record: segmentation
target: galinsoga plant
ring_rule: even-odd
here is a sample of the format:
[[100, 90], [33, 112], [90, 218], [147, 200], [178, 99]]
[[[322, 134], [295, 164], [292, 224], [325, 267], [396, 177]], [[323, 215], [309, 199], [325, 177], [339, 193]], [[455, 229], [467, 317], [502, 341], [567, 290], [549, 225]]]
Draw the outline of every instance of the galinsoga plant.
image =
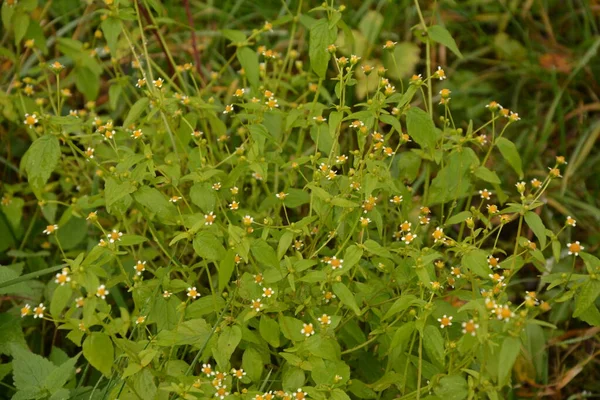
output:
[[[503, 398], [512, 385], [511, 371], [517, 359], [544, 375], [546, 335], [555, 327], [544, 319], [551, 307], [574, 304], [573, 316], [599, 326], [600, 314], [594, 303], [600, 291], [597, 275], [600, 263], [580, 242], [564, 243], [562, 236], [577, 226], [570, 216], [559, 233], [547, 230], [540, 216], [545, 192], [560, 178], [565, 159], [559, 156], [544, 176], [523, 172], [518, 150], [508, 137], [518, 130], [519, 114], [492, 100], [480, 106], [488, 121], [479, 126], [453, 118], [452, 98], [462, 95], [446, 83], [453, 71], [430, 63], [431, 46], [440, 45], [463, 57], [447, 30], [423, 20], [414, 29], [426, 52], [421, 72], [407, 79], [401, 63], [408, 44], [380, 40], [377, 30], [352, 31], [343, 20], [343, 10], [327, 3], [304, 14], [304, 6], [249, 33], [232, 30], [221, 31], [228, 57], [196, 66], [187, 55], [174, 54], [161, 28], [162, 7], [155, 1], [105, 1], [106, 5], [93, 4], [88, 24], [78, 36], [47, 41], [37, 21], [28, 16], [38, 2], [22, 0], [2, 3], [2, 18], [15, 40], [12, 77], [1, 98], [12, 138], [28, 137], [32, 142], [16, 170], [28, 179], [2, 182], [1, 247], [14, 262], [0, 269], [0, 287], [12, 304], [0, 318], [0, 351], [11, 356], [15, 398], [208, 399], [337, 399]], [[546, 267], [549, 258], [571, 265], [564, 274]], [[525, 291], [521, 275], [542, 277]], [[272, 29], [287, 30], [286, 41], [273, 41]], [[28, 351], [26, 341], [41, 355], [51, 354], [51, 361]], [[582, 258], [586, 271], [577, 270]]]

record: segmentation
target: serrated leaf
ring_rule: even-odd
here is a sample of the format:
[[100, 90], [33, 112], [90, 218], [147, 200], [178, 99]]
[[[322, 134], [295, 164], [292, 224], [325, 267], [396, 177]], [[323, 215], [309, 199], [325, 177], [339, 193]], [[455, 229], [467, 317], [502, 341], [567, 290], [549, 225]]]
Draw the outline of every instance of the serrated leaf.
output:
[[588, 279], [582, 286], [580, 290], [577, 295], [575, 303], [575, 309], [573, 315], [574, 317], [578, 317], [586, 311], [589, 307], [593, 305], [600, 295], [600, 282], [596, 279]]
[[57, 138], [51, 134], [46, 134], [35, 140], [27, 151], [24, 157], [25, 165], [25, 170], [27, 174], [28, 180], [34, 192], [39, 192], [44, 186], [57, 165], [61, 155], [60, 146]]
[[450, 33], [443, 27], [439, 25], [433, 25], [426, 30], [430, 38], [436, 42], [441, 44], [447, 47], [459, 58], [463, 58], [462, 54], [458, 48], [455, 41], [452, 37]]
[[11, 345], [11, 353], [13, 357], [13, 379], [15, 387], [20, 390], [41, 390], [44, 386], [46, 379], [56, 368], [50, 361], [38, 355], [33, 353], [27, 348], [22, 345]]

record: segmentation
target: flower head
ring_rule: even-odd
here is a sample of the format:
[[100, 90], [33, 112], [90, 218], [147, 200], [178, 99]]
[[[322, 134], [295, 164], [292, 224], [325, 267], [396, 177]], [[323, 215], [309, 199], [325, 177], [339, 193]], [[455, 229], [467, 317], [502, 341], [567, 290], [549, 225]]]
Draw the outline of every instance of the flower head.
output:
[[251, 305], [250, 307], [256, 312], [260, 312], [263, 307], [264, 307], [264, 304], [262, 304], [262, 300], [259, 298], [257, 299], [252, 301]]
[[581, 245], [579, 241], [577, 241], [573, 243], [568, 243], [567, 246], [568, 250], [568, 254], [570, 255], [575, 254], [573, 255], [578, 256], [580, 252], [584, 250], [585, 248], [582, 246]]
[[232, 376], [238, 379], [242, 379], [245, 375], [246, 377], [246, 372], [242, 369], [241, 368], [239, 369], [232, 368], [231, 372]]
[[29, 304], [25, 304], [21, 309], [20, 311], [21, 313], [21, 317], [23, 317], [27, 316], [31, 314], [31, 307]]
[[112, 230], [112, 232], [108, 233], [107, 236], [108, 240], [110, 243], [114, 243], [121, 240], [122, 235], [123, 236], [122, 232], [116, 230]]
[[40, 318], [40, 319], [44, 317], [44, 312], [46, 308], [43, 303], [40, 303], [38, 306], [33, 309], [34, 318]]
[[443, 317], [437, 319], [440, 324], [440, 328], [444, 328], [452, 325], [452, 322], [453, 316], [448, 316], [444, 314]]
[[321, 325], [330, 325], [332, 322], [331, 317], [326, 314], [323, 314], [321, 317], [317, 318]]
[[210, 226], [208, 225], [212, 225], [215, 222], [216, 218], [216, 217], [212, 211], [207, 214], [204, 215], [205, 221], [205, 225]]
[[97, 288], [96, 295], [96, 296], [104, 300], [109, 293], [110, 292], [106, 289], [105, 285], [101, 285]]
[[145, 269], [146, 261], [144, 261], [138, 260], [136, 264], [134, 265], [134, 269], [137, 275], [140, 276], [143, 274], [141, 273], [145, 271]]
[[188, 287], [187, 292], [187, 296], [194, 300], [201, 295], [198, 292], [196, 287]]
[[271, 298], [274, 293], [275, 293], [273, 289], [271, 288], [263, 288], [263, 297]]
[[473, 319], [470, 320], [462, 323], [462, 330], [463, 334], [469, 334], [473, 336], [477, 335], [476, 334], [476, 330], [479, 328], [479, 324], [476, 324]]
[[337, 257], [335, 256], [333, 256], [326, 262], [330, 265], [333, 270], [343, 268], [343, 259], [337, 259]]
[[55, 283], [56, 283], [62, 286], [71, 281], [71, 278], [69, 277], [68, 270], [67, 268], [63, 268], [62, 272], [57, 274], [56, 275]]
[[44, 231], [42, 232], [45, 233], [47, 235], [49, 235], [53, 233], [59, 228], [58, 225], [54, 224], [55, 225], [48, 225]]
[[304, 322], [303, 327], [301, 330], [301, 333], [307, 337], [311, 337], [310, 336], [315, 334], [315, 331], [312, 323], [307, 324], [305, 323]]
[[32, 128], [38, 123], [38, 119], [36, 114], [34, 113], [32, 114], [25, 114], [25, 118], [24, 123], [26, 125], [30, 128]]

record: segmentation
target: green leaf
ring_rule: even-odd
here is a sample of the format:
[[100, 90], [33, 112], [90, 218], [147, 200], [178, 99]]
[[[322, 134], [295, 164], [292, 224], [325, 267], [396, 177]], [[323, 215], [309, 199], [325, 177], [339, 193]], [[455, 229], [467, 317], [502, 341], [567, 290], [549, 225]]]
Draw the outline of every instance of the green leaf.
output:
[[216, 237], [210, 232], [206, 231], [202, 231], [197, 233], [194, 239], [193, 243], [193, 247], [196, 253], [201, 257], [211, 261], [220, 260], [225, 252], [225, 249], [222, 244], [222, 241]]
[[136, 101], [130, 109], [128, 114], [123, 123], [123, 126], [126, 128], [130, 126], [133, 122], [137, 122], [142, 113], [148, 109], [149, 101], [148, 97], [142, 97]]
[[499, 137], [495, 143], [503, 156], [519, 176], [519, 178], [523, 178], [522, 163], [520, 156], [514, 143], [503, 137]]
[[26, 32], [30, 23], [30, 18], [28, 14], [17, 11], [12, 19], [15, 38], [15, 45], [18, 47]]
[[222, 259], [219, 265], [218, 276], [219, 292], [223, 291], [227, 285], [235, 269], [235, 250], [228, 250], [226, 255]]
[[596, 270], [600, 269], [600, 259], [590, 254], [585, 252], [580, 252], [580, 256], [583, 260], [589, 274], [593, 274], [597, 271]]
[[362, 257], [363, 253], [363, 249], [355, 245], [350, 245], [346, 250], [344, 254], [344, 261], [343, 266], [348, 269], [351, 268], [359, 262]]
[[485, 167], [481, 166], [480, 166], [475, 170], [474, 174], [475, 176], [484, 181], [495, 184], [501, 184], [501, 180], [495, 172], [491, 171]]
[[260, 74], [259, 76], [259, 63], [258, 54], [253, 50], [247, 47], [238, 48], [238, 49], [236, 54], [239, 62], [244, 70], [249, 83], [256, 90], [259, 85]]
[[578, 317], [581, 320], [587, 323], [592, 326], [596, 326], [596, 327], [600, 326], [600, 312], [596, 306], [592, 305], [582, 312], [580, 314]]
[[77, 66], [75, 69], [75, 83], [78, 90], [83, 93], [88, 101], [93, 101], [97, 99], [100, 87], [100, 80], [98, 75], [91, 69], [85, 66]]
[[279, 260], [275, 251], [265, 240], [261, 239], [257, 239], [252, 243], [251, 247], [251, 251], [253, 256], [259, 264], [271, 267], [278, 268], [279, 266]]
[[116, 53], [118, 37], [121, 32], [121, 20], [113, 17], [110, 17], [105, 20], [101, 22], [101, 28], [112, 56], [115, 57]]
[[409, 322], [404, 324], [395, 331], [390, 344], [390, 350], [395, 352], [400, 353], [404, 352], [408, 347], [410, 343], [410, 339], [415, 329], [415, 324], [413, 320]]
[[377, 242], [373, 240], [369, 239], [370, 240], [365, 241], [363, 245], [366, 250], [371, 253], [379, 256], [382, 257], [390, 259], [393, 257], [389, 250], [385, 247], [384, 247]]
[[259, 327], [259, 331], [262, 338], [273, 347], [276, 348], [280, 346], [280, 332], [279, 325], [277, 321], [265, 315], [262, 315], [260, 320]]
[[245, 41], [246, 40], [246, 36], [243, 32], [238, 30], [222, 29], [221, 32], [224, 37], [235, 43], [240, 43]]
[[327, 50], [327, 47], [331, 44], [333, 44], [337, 35], [337, 29], [334, 27], [330, 28], [327, 20], [322, 19], [319, 20], [310, 27], [309, 46], [309, 57], [312, 70], [316, 73], [319, 78], [324, 79], [326, 74], [327, 67], [329, 62], [330, 54]]
[[421, 164], [422, 158], [417, 154], [413, 152], [403, 152], [401, 157], [397, 158], [398, 179], [405, 180], [411, 182], [416, 178], [419, 172]]
[[107, 334], [99, 332], [92, 332], [85, 340], [83, 343], [83, 354], [90, 364], [107, 377], [111, 377], [111, 371], [114, 360], [114, 349], [113, 344], [110, 338]]
[[76, 363], [80, 355], [70, 358], [64, 362], [58, 367], [53, 369], [53, 371], [49, 374], [45, 380], [44, 387], [52, 392], [56, 392], [61, 389], [62, 389], [65, 384], [74, 376]]
[[106, 206], [109, 212], [111, 212], [111, 206], [113, 205], [125, 197], [129, 197], [130, 198], [129, 194], [134, 192], [137, 189], [132, 185], [130, 181], [119, 182], [115, 179], [111, 177], [108, 177], [105, 182], [105, 188], [104, 193]]
[[11, 354], [11, 350], [15, 345], [20, 346], [26, 346], [23, 331], [21, 325], [21, 318], [12, 315], [7, 313], [2, 313], [0, 316], [0, 354]]
[[385, 114], [381, 114], [379, 118], [381, 121], [392, 126], [397, 132], [402, 132], [402, 130], [400, 122], [398, 118], [392, 115]]
[[242, 332], [239, 326], [233, 325], [224, 328], [219, 336], [218, 343], [218, 347], [219, 351], [223, 353], [226, 359], [228, 360], [236, 349], [240, 342], [242, 338]]
[[201, 209], [203, 213], [208, 213], [216, 210], [217, 197], [213, 188], [212, 190], [211, 184], [207, 182], [203, 182], [201, 183], [197, 183], [192, 186], [190, 190], [190, 197], [193, 203]]
[[458, 57], [462, 59], [463, 55], [458, 48], [455, 41], [447, 30], [443, 27], [439, 25], [433, 25], [427, 29], [427, 33], [432, 40], [443, 45], [447, 47]]
[[420, 145], [423, 148], [429, 150], [430, 154], [433, 154], [435, 147], [437, 135], [436, 133], [435, 126], [430, 116], [426, 112], [419, 108], [415, 107], [411, 107], [406, 113], [406, 120], [408, 133], [416, 143]]
[[295, 318], [286, 316], [280, 315], [279, 319], [279, 323], [280, 329], [283, 335], [288, 339], [295, 342], [303, 341], [306, 337], [300, 332], [303, 328], [303, 322]]
[[248, 347], [245, 351], [242, 357], [242, 368], [247, 372], [247, 376], [254, 382], [259, 382], [262, 376], [264, 368], [263, 360], [259, 351], [253, 347]]
[[464, 255], [462, 259], [462, 263], [467, 269], [483, 278], [488, 278], [490, 273], [490, 269], [487, 262], [487, 253], [482, 250], [477, 249], [471, 251]]
[[596, 279], [588, 279], [582, 286], [580, 290], [577, 295], [575, 302], [575, 309], [572, 317], [578, 317], [584, 313], [589, 307], [593, 305], [600, 295], [600, 281]]
[[500, 352], [498, 360], [498, 382], [502, 385], [504, 385], [505, 381], [510, 377], [510, 373], [518, 355], [520, 351], [521, 347], [521, 341], [519, 338], [511, 337], [507, 337], [502, 343]]
[[11, 345], [11, 353], [13, 357], [13, 379], [15, 387], [20, 390], [28, 390], [41, 391], [44, 387], [47, 378], [53, 371], [56, 367], [48, 360], [38, 355], [33, 353], [27, 348], [21, 345]]
[[14, 6], [9, 6], [9, 5], [7, 1], [3, 1], [1, 11], [1, 17], [2, 23], [4, 30], [9, 29], [12, 25], [11, 21], [14, 14], [15, 8]]
[[109, 101], [108, 103], [111, 110], [116, 110], [118, 106], [119, 101], [122, 97], [123, 87], [122, 87], [120, 82], [115, 82], [110, 85], [108, 93]]
[[439, 382], [434, 389], [436, 395], [445, 400], [462, 400], [467, 399], [469, 394], [469, 390], [468, 385], [464, 377], [459, 375], [450, 375], [442, 378]]
[[166, 196], [161, 193], [157, 189], [146, 186], [143, 186], [133, 194], [134, 199], [143, 206], [148, 209], [151, 213], [156, 215], [161, 221], [166, 223], [171, 222], [178, 216], [175, 206], [167, 200]]
[[370, 44], [375, 44], [379, 35], [379, 34], [384, 22], [384, 16], [380, 13], [374, 10], [370, 10], [365, 13], [363, 17], [359, 23], [359, 29], [362, 34], [366, 40]]
[[395, 316], [399, 313], [403, 312], [405, 310], [413, 304], [419, 301], [415, 295], [409, 294], [405, 294], [400, 296], [400, 298], [395, 301], [385, 314], [382, 320], [383, 321]]
[[290, 247], [294, 236], [294, 233], [290, 231], [285, 231], [279, 240], [278, 246], [277, 249], [277, 257], [279, 261], [286, 253]]
[[282, 378], [282, 382], [283, 390], [289, 392], [293, 392], [304, 385], [306, 379], [304, 371], [300, 368], [288, 365], [287, 367], [284, 367]]
[[531, 229], [538, 239], [540, 243], [542, 249], [546, 247], [546, 229], [540, 217], [534, 212], [529, 211], [525, 213], [524, 218], [527, 224]]
[[361, 313], [360, 309], [353, 294], [346, 285], [340, 282], [335, 282], [332, 287], [333, 291], [343, 304], [344, 304], [354, 311], [355, 315], [360, 315]]
[[47, 134], [35, 140], [27, 151], [24, 157], [25, 167], [29, 182], [34, 192], [39, 193], [50, 177], [57, 165], [61, 155], [60, 147], [58, 139], [54, 135]]
[[440, 365], [444, 365], [444, 340], [438, 327], [431, 325], [427, 325], [424, 330], [423, 337], [423, 345], [428, 356], [431, 361]]
[[332, 205], [341, 207], [346, 208], [354, 208], [358, 207], [358, 204], [350, 200], [339, 197], [334, 197], [331, 201]]
[[463, 211], [456, 214], [451, 217], [446, 221], [445, 225], [448, 226], [456, 224], [464, 221], [468, 218], [472, 216], [471, 212], [467, 211]]
[[66, 306], [71, 298], [72, 294], [72, 290], [69, 284], [57, 286], [54, 292], [50, 305], [50, 312], [55, 320], [60, 320], [60, 315], [62, 311]]

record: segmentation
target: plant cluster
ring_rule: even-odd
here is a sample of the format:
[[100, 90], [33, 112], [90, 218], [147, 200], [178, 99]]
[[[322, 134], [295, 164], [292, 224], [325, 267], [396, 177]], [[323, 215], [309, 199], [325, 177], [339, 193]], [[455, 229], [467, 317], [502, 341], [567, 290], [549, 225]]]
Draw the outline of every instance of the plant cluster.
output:
[[[545, 316], [557, 308], [597, 327], [600, 323], [598, 307], [600, 259], [585, 252], [586, 244], [568, 239], [578, 223], [569, 216], [557, 233], [547, 229], [540, 217], [545, 192], [559, 181], [566, 161], [560, 155], [542, 176], [527, 174], [509, 132], [518, 132], [519, 114], [489, 99], [485, 124], [453, 119], [453, 93], [445, 84], [452, 71], [431, 64], [430, 48], [438, 44], [463, 57], [447, 29], [423, 20], [413, 31], [425, 50], [425, 63], [408, 80], [399, 66], [403, 50], [396, 42], [353, 31], [343, 20], [344, 8], [326, 3], [307, 12], [301, 7], [252, 31], [222, 30], [229, 58], [206, 67], [172, 53], [160, 32], [162, 7], [155, 1], [106, 1], [92, 4], [94, 26], [77, 39], [60, 37], [51, 46], [31, 12], [38, 9], [36, 0], [4, 1], [1, 18], [15, 42], [15, 53], [7, 50], [15, 76], [1, 96], [3, 121], [15, 142], [24, 136], [31, 142], [14, 172], [17, 179], [1, 184], [0, 248], [12, 262], [0, 268], [0, 292], [10, 297], [0, 316], [0, 351], [11, 363], [0, 364], [0, 374], [17, 398], [206, 399], [337, 399], [503, 398], [517, 383], [511, 372], [516, 362], [535, 379], [543, 377], [547, 361], [543, 346], [554, 327]], [[270, 34], [275, 28], [289, 31], [289, 40], [275, 43]], [[548, 257], [568, 265], [565, 273], [547, 269]], [[501, 155], [513, 175], [500, 177], [495, 170]], [[165, 57], [157, 58], [149, 42], [154, 32]], [[541, 275], [531, 286], [520, 277]], [[21, 60], [32, 60], [25, 75]]]

